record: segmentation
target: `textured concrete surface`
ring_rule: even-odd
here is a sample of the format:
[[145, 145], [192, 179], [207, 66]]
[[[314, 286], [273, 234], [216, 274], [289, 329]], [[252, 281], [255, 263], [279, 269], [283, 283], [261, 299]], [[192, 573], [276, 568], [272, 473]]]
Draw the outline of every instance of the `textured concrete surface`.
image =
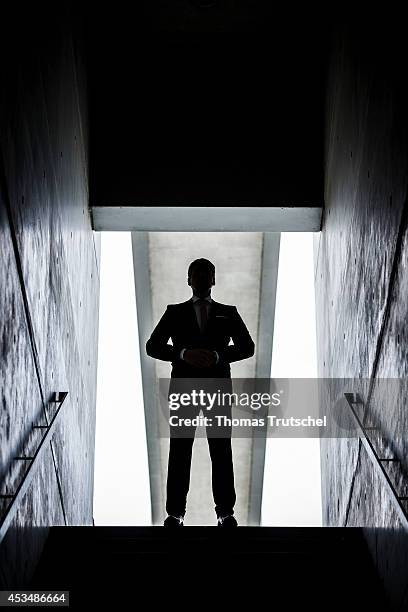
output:
[[16, 264], [5, 202], [0, 194], [0, 217], [1, 221], [0, 248], [1, 281], [0, 290], [0, 306], [2, 315], [0, 321], [1, 354], [0, 367], [1, 385], [0, 389], [2, 414], [1, 425], [0, 465], [1, 471], [2, 493], [13, 493], [15, 480], [24, 473], [24, 465], [13, 462], [13, 457], [26, 450], [26, 441], [30, 434], [32, 424], [42, 417], [43, 407], [35, 367]]
[[2, 411], [7, 417], [1, 421], [1, 448], [2, 470], [25, 438], [34, 419], [41, 416], [44, 406], [50, 416], [49, 398], [54, 391], [68, 391], [50, 447], [1, 546], [3, 584], [15, 586], [30, 572], [41, 545], [44, 529], [51, 524], [92, 525], [92, 517], [99, 281], [98, 265], [99, 245], [91, 228], [88, 206], [88, 146], [85, 74], [80, 47], [71, 20], [61, 8], [46, 22], [31, 14], [30, 31], [23, 30], [23, 42], [4, 68], [6, 86], [1, 101], [2, 153], [5, 179], [1, 187], [2, 218], [0, 239], [2, 251], [0, 286], [2, 312], [10, 313], [0, 321], [2, 348]]
[[[319, 375], [323, 377], [356, 377], [355, 391], [360, 392], [366, 403], [369, 398], [369, 380], [373, 384], [368, 413], [380, 428], [389, 448], [407, 466], [407, 448], [406, 383], [385, 397], [380, 378], [407, 376], [406, 290], [407, 232], [407, 99], [401, 80], [405, 59], [398, 32], [384, 24], [363, 30], [349, 28], [339, 33], [330, 64], [326, 130], [325, 206], [322, 231], [315, 243], [317, 322]], [[400, 568], [406, 566], [407, 544], [401, 525], [392, 508], [392, 503], [364, 449], [356, 439], [324, 439], [321, 444], [323, 513], [325, 525], [357, 525], [366, 527], [367, 539], [388, 593], [397, 606], [406, 597], [407, 578]]]

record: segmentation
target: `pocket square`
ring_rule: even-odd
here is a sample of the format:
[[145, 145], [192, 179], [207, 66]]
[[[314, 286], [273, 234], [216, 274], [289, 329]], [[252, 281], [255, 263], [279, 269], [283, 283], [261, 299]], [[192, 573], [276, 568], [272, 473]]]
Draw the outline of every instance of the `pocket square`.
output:
[[224, 315], [216, 315], [216, 318], [229, 318], [228, 316]]

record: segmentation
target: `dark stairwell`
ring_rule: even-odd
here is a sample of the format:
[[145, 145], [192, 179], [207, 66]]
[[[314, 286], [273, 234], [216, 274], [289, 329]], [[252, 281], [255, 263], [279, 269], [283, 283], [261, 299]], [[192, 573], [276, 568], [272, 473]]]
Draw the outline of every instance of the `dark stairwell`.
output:
[[174, 530], [158, 527], [52, 527], [41, 559], [29, 588], [49, 590], [56, 589], [70, 591], [70, 608], [79, 609], [94, 606], [110, 606], [114, 609], [128, 609], [139, 604], [191, 609], [200, 605], [217, 606], [247, 605], [251, 608], [261, 604], [267, 594], [272, 607], [292, 610], [309, 608], [318, 610], [338, 608], [368, 610], [388, 610], [360, 528], [271, 528], [241, 527], [227, 531], [216, 527], [186, 527]]
[[[120, 610], [140, 606], [263, 605], [266, 594], [271, 608], [387, 610], [372, 559], [395, 609], [407, 609], [407, 544], [401, 522], [360, 441], [327, 440], [322, 454], [324, 528], [275, 528], [241, 527], [232, 532], [189, 526], [175, 533], [159, 528], [92, 527], [96, 376], [99, 291], [99, 242], [90, 207], [181, 204], [285, 206], [325, 208], [316, 248], [316, 283], [320, 376], [365, 378], [373, 381], [372, 415], [403, 466], [407, 469], [406, 392], [400, 392], [386, 404], [376, 397], [375, 380], [390, 377], [407, 380], [407, 296], [408, 280], [407, 179], [408, 171], [405, 20], [379, 18], [375, 31], [367, 23], [337, 32], [331, 41], [329, 27], [322, 29], [313, 18], [307, 23], [298, 15], [282, 19], [251, 9], [252, 1], [232, 19], [226, 1], [204, 16], [187, 0], [170, 16], [164, 2], [150, 0], [152, 33], [143, 21], [128, 20], [118, 11], [90, 15], [92, 36], [87, 49], [83, 33], [83, 7], [60, 16], [58, 2], [48, 14], [35, 3], [26, 14], [17, 3], [0, 42], [3, 57], [0, 105], [0, 226], [1, 450], [2, 494], [11, 495], [15, 485], [4, 472], [57, 390], [70, 393], [52, 440], [0, 547], [1, 588], [69, 589], [72, 609], [106, 606]], [[322, 145], [324, 124], [326, 135], [324, 182]], [[327, 42], [332, 56], [325, 81]], [[195, 103], [191, 103], [191, 73]], [[87, 77], [92, 103], [88, 106]]]

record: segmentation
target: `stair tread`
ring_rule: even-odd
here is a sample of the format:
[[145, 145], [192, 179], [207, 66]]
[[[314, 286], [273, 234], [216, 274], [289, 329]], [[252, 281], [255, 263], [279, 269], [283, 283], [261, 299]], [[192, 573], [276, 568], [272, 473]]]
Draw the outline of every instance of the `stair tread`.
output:
[[136, 589], [135, 604], [139, 600], [141, 591], [162, 606], [181, 585], [190, 595], [185, 599], [191, 603], [191, 597], [212, 601], [213, 581], [221, 580], [225, 601], [229, 606], [231, 598], [239, 605], [246, 598], [253, 603], [255, 583], [270, 584], [275, 594], [286, 598], [287, 603], [294, 599], [298, 605], [313, 604], [316, 597], [327, 600], [336, 591], [336, 601], [349, 602], [351, 592], [365, 605], [369, 599], [377, 601], [377, 579], [371, 565], [367, 547], [360, 528], [290, 527], [241, 527], [237, 529], [223, 530], [217, 527], [187, 527], [171, 530], [162, 527], [102, 526], [83, 526], [61, 527], [51, 527], [44, 553], [32, 582], [34, 588], [60, 589], [71, 590], [72, 607], [109, 601], [117, 608], [118, 598], [123, 597], [123, 603], [131, 603]]

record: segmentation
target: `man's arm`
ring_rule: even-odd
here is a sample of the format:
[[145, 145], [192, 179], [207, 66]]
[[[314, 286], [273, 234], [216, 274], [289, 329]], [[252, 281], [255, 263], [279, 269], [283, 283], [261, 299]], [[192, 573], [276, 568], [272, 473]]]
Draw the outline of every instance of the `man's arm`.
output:
[[146, 351], [149, 356], [166, 361], [174, 361], [177, 357], [173, 345], [169, 344], [168, 341], [171, 335], [171, 322], [172, 320], [169, 305], [160, 320], [156, 326], [146, 344]]
[[[214, 350], [212, 351], [215, 355], [215, 359], [216, 359], [215, 363], [217, 364], [219, 360], [219, 355], [217, 351]], [[183, 359], [184, 352], [188, 349], [184, 348], [180, 351], [180, 359]]]
[[231, 337], [233, 341], [234, 345], [229, 345], [226, 349], [219, 351], [219, 357], [220, 361], [225, 361], [230, 363], [236, 361], [251, 357], [254, 353], [255, 345], [243, 320], [238, 312], [237, 308], [233, 305], [232, 310], [232, 326]]

